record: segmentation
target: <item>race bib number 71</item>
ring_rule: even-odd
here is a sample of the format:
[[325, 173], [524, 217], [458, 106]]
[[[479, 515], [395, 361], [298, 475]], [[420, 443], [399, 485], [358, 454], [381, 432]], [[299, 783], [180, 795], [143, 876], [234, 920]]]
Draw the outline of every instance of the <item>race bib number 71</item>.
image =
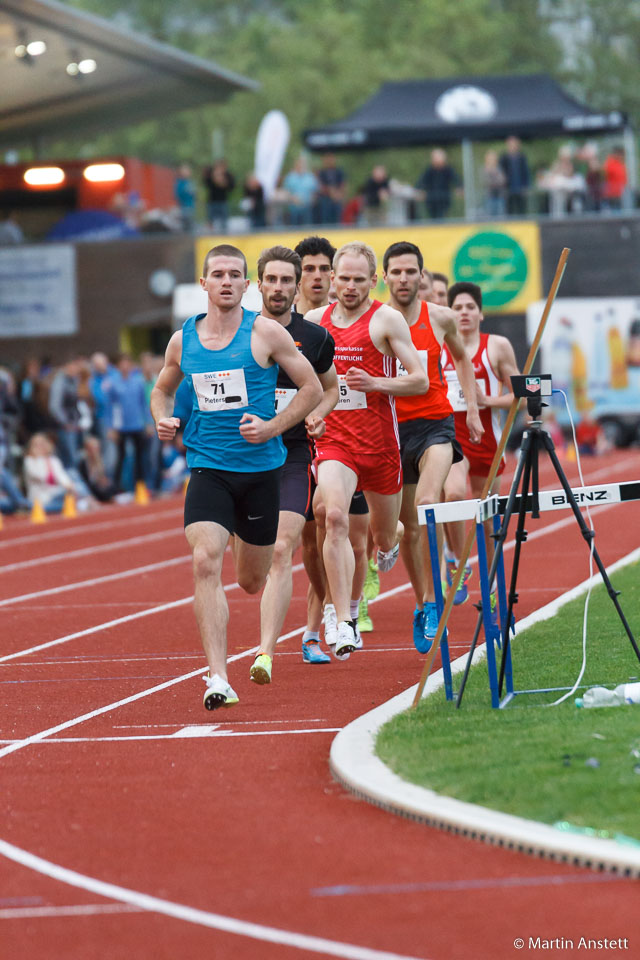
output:
[[197, 397], [199, 410], [206, 412], [216, 412], [221, 410], [236, 409], [248, 406], [248, 396], [244, 370], [238, 369], [192, 374], [193, 387]]

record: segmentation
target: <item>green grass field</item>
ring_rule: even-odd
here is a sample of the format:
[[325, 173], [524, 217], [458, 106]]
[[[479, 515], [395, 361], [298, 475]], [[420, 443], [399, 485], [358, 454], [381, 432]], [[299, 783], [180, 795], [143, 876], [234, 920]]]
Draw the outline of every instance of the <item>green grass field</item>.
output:
[[[503, 710], [491, 710], [486, 661], [472, 668], [460, 709], [445, 700], [443, 689], [423, 700], [418, 707], [392, 719], [380, 730], [376, 744], [377, 755], [400, 777], [451, 797], [550, 824], [561, 821], [611, 834], [620, 833], [640, 840], [640, 704], [613, 708], [577, 709], [573, 700], [589, 685], [611, 686], [640, 678], [640, 665], [604, 586], [599, 582], [590, 596], [587, 638], [587, 668], [579, 692], [557, 707], [545, 707], [561, 694], [518, 695]], [[513, 640], [514, 689], [570, 686], [576, 681], [582, 658], [584, 596], [565, 606], [554, 618], [534, 626]], [[640, 619], [640, 564], [618, 570], [611, 578], [639, 647]], [[459, 677], [454, 679], [454, 691], [459, 687]]]

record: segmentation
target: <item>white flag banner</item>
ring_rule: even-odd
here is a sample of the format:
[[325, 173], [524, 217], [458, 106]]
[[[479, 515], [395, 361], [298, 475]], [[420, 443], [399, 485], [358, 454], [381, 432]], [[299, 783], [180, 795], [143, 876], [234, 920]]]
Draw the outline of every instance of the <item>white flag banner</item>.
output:
[[266, 200], [269, 200], [278, 182], [290, 138], [290, 128], [286, 115], [280, 110], [271, 110], [262, 119], [257, 134], [255, 152], [255, 175], [262, 185]]

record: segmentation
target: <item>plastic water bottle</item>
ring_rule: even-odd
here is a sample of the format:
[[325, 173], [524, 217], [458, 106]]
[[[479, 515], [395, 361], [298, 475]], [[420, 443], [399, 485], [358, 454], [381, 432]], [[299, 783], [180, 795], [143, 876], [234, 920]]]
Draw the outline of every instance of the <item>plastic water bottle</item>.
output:
[[599, 686], [588, 689], [582, 698], [576, 699], [576, 706], [586, 708], [610, 706], [617, 706], [627, 704], [640, 703], [640, 682], [619, 684], [614, 690]]

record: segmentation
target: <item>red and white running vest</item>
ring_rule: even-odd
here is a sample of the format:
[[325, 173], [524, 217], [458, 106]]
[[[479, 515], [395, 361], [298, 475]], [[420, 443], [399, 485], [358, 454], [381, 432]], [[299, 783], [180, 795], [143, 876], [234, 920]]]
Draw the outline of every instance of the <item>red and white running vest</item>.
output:
[[377, 392], [363, 392], [350, 389], [345, 382], [345, 376], [350, 367], [360, 367], [373, 377], [395, 377], [395, 358], [382, 354], [372, 342], [369, 331], [370, 319], [382, 304], [374, 300], [369, 309], [348, 328], [336, 327], [330, 319], [337, 303], [331, 304], [325, 311], [320, 322], [329, 332], [335, 341], [334, 362], [339, 381], [340, 398], [336, 408], [326, 417], [326, 433], [315, 443], [320, 450], [325, 443], [337, 442], [362, 454], [375, 454], [383, 450], [399, 450], [399, 443], [397, 421], [394, 397]]
[[[485, 431], [480, 444], [471, 443], [466, 422], [467, 407], [451, 355], [445, 343], [442, 353], [442, 368], [448, 384], [448, 397], [454, 412], [456, 436], [468, 460], [481, 460], [491, 463], [502, 433], [499, 412], [494, 408], [481, 408], [479, 412], [481, 421]], [[488, 355], [488, 344], [489, 334], [481, 333], [477, 351], [471, 359], [475, 377], [486, 396], [499, 396], [501, 392], [501, 385], [491, 365]]]

